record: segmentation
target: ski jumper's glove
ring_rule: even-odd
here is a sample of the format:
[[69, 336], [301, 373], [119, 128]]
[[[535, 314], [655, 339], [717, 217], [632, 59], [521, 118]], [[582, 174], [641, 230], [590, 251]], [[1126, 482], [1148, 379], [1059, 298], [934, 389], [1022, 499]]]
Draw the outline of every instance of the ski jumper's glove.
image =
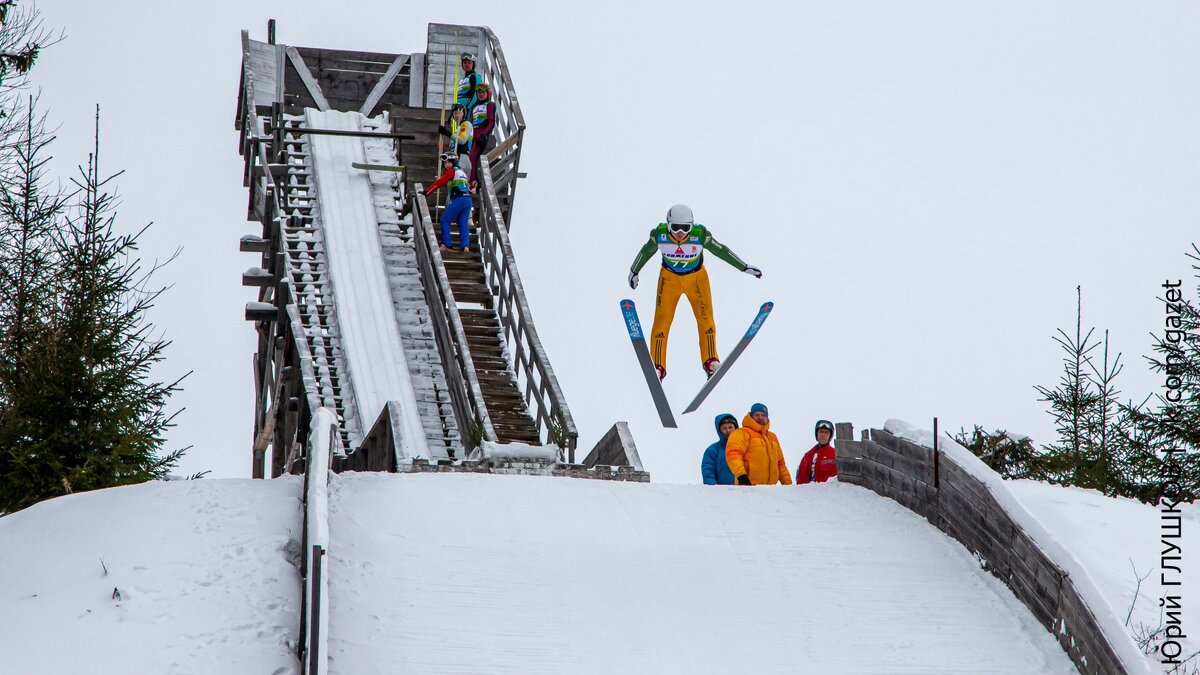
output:
[[762, 275], [762, 271], [758, 268], [753, 266], [747, 265], [743, 271], [748, 274], [761, 279]]
[[632, 289], [636, 289], [638, 285], [639, 281], [639, 277], [638, 273], [631, 271], [628, 278], [628, 282], [631, 288]]
[[751, 486], [751, 482], [747, 474], [742, 474], [737, 477], [737, 485]]

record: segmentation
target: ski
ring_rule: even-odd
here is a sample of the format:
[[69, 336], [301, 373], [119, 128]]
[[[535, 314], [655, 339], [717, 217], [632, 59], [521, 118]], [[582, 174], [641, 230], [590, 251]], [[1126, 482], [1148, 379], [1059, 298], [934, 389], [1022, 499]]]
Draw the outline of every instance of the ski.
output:
[[744, 335], [732, 351], [708, 380], [696, 396], [684, 411], [685, 414], [695, 411], [703, 402], [756, 335], [773, 308], [773, 302], [766, 302], [760, 308], [757, 314]]
[[660, 418], [662, 425], [667, 428], [676, 428], [677, 426], [662, 386], [649, 353], [643, 331], [636, 310], [634, 302], [630, 299], [622, 299], [620, 304], [625, 324], [639, 363]]
[[383, 165], [371, 164], [367, 164], [356, 162], [352, 162], [352, 167], [359, 169], [370, 170], [400, 172], [405, 170], [404, 166]]

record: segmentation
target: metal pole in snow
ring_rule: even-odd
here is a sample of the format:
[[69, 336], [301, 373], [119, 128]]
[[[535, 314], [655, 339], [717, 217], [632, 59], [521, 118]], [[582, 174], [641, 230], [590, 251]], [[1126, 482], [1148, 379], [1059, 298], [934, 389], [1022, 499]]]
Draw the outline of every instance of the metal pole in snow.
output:
[[933, 421], [933, 431], [934, 435], [933, 446], [933, 482], [935, 489], [940, 489], [939, 482], [939, 458], [938, 447], [939, 443], [938, 432], [938, 419], [936, 416]]

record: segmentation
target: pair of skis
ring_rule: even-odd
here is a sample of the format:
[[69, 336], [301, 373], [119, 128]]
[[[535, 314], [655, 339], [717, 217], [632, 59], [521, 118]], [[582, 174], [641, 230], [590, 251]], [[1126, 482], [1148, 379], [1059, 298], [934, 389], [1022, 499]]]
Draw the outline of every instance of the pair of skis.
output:
[[[632, 299], [623, 299], [620, 303], [623, 318], [641, 368], [663, 426], [669, 428], [677, 428], [676, 423], [648, 350], [644, 333]], [[735, 347], [708, 380], [684, 411], [685, 414], [695, 411], [712, 391], [755, 336], [773, 309], [773, 302], [767, 302], [762, 305], [746, 332]]]

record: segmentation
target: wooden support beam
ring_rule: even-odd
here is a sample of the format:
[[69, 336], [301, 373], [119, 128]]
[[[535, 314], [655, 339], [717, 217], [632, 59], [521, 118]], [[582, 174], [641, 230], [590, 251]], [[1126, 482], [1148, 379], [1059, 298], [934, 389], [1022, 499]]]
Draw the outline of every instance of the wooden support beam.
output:
[[245, 319], [249, 321], [276, 321], [279, 312], [274, 304], [258, 302], [248, 302], [245, 307]]
[[288, 57], [320, 111], [326, 111], [331, 109], [322, 91], [319, 84], [315, 79], [297, 50], [293, 47], [287, 47], [286, 51]]
[[274, 275], [267, 271], [257, 267], [252, 267], [245, 271], [242, 276], [242, 285], [255, 287], [272, 286], [276, 281]]
[[398, 55], [380, 80], [371, 91], [363, 105], [360, 109], [360, 113], [366, 117], [370, 117], [372, 112], [380, 100], [392, 85], [404, 64], [408, 62], [409, 57], [406, 55]]
[[425, 69], [426, 61], [424, 53], [416, 53], [411, 56], [409, 91], [409, 98], [408, 105], [411, 107], [424, 107], [425, 80]]
[[272, 244], [271, 240], [255, 235], [244, 235], [239, 242], [239, 252], [249, 252], [262, 253], [270, 251]]
[[406, 140], [414, 140], [415, 136], [408, 134], [399, 134], [387, 132], [373, 132], [346, 130], [326, 129], [319, 129], [296, 126], [286, 128], [286, 133], [295, 134], [329, 135], [374, 138], [380, 138]]

